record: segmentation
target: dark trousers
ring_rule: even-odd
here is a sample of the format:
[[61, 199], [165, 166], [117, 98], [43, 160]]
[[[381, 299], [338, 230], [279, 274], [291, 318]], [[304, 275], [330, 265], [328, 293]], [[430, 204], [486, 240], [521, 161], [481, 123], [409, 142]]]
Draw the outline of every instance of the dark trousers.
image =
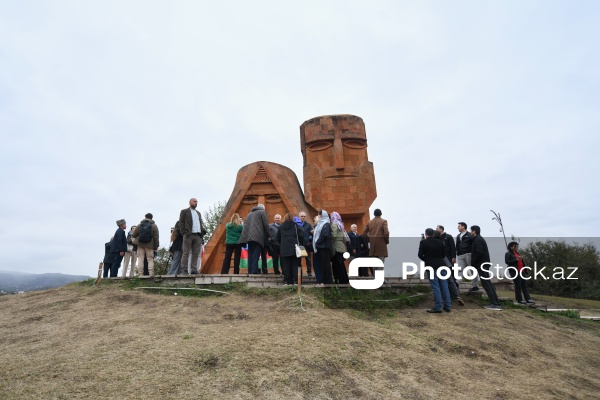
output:
[[261, 247], [260, 257], [261, 261], [262, 269], [262, 274], [268, 274], [267, 255], [267, 248], [265, 247]]
[[[149, 275], [148, 260], [146, 254], [144, 258], [143, 274], [144, 276], [148, 276]], [[185, 270], [187, 274], [187, 265], [186, 263]]]
[[281, 264], [284, 276], [284, 283], [288, 284], [292, 284], [297, 283], [297, 269], [299, 265], [300, 260], [294, 255], [294, 256], [281, 257]]
[[[312, 264], [311, 259], [313, 258], [314, 252], [310, 251], [307, 250], [308, 256], [306, 257], [302, 257], [306, 260], [305, 262], [306, 264], [307, 274], [312, 274]], [[316, 272], [315, 273], [316, 275]]]
[[314, 273], [317, 284], [319, 284], [323, 283], [323, 277], [322, 270], [320, 266], [320, 262], [319, 255], [317, 255], [313, 252], [308, 254], [310, 255], [308, 256], [313, 255], [313, 261]]
[[499, 306], [501, 305], [499, 300], [494, 286], [490, 279], [484, 279], [491, 275], [489, 272], [485, 272], [480, 269], [482, 268], [477, 268], [478, 276], [479, 274], [481, 284], [485, 291], [491, 304]]
[[344, 262], [343, 253], [336, 252], [334, 256], [331, 259], [333, 274], [334, 279], [336, 284], [348, 284], [349, 280], [345, 266]]
[[241, 244], [226, 244], [226, 251], [224, 260], [222, 265], [221, 274], [228, 274], [230, 269], [232, 253], [234, 256], [234, 274], [239, 274], [239, 270], [241, 253]]
[[527, 282], [524, 278], [523, 280], [520, 275], [516, 275], [518, 276], [513, 279], [515, 296], [517, 302], [519, 302], [523, 301], [523, 299], [522, 294], [523, 294], [525, 301], [531, 301], [531, 299], [527, 286]]
[[258, 261], [261, 254], [263, 248], [260, 244], [256, 242], [250, 241], [248, 244], [248, 274], [259, 274]]
[[319, 257], [319, 262], [323, 278], [322, 283], [327, 284], [332, 284], [333, 282], [331, 265], [330, 260], [330, 249], [324, 249], [319, 248], [315, 254], [315, 255]]
[[109, 277], [109, 273], [111, 269], [111, 263], [104, 263], [103, 266], [103, 278], [107, 278]]
[[[280, 271], [279, 267], [280, 261], [279, 253], [276, 247], [272, 244], [271, 245], [271, 250], [267, 252], [270, 254], [272, 258], [274, 274], [279, 275]], [[283, 268], [283, 262], [281, 260], [282, 266], [282, 270]]]
[[113, 253], [114, 255], [113, 262], [110, 268], [110, 277], [117, 277], [118, 275], [118, 271], [122, 261], [123, 257], [119, 252]]
[[444, 279], [447, 280], [448, 290], [449, 290], [451, 299], [454, 300], [460, 297], [459, 289], [453, 276], [448, 277], [450, 278]]

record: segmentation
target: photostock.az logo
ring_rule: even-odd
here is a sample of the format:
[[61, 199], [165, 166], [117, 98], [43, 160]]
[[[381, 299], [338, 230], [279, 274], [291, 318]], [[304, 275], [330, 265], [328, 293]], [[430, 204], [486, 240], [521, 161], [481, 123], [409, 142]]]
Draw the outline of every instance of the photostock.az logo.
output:
[[[349, 282], [352, 287], [356, 289], [378, 289], [384, 284], [384, 264], [379, 258], [368, 258], [360, 257], [352, 260], [349, 265]], [[374, 279], [351, 279], [359, 276], [359, 268], [373, 268]]]

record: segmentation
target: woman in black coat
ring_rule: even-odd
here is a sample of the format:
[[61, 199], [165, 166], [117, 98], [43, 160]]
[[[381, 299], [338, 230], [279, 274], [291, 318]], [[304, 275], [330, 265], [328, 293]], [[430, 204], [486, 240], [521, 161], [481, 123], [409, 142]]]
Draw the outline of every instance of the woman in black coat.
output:
[[320, 219], [315, 227], [313, 235], [313, 245], [315, 253], [315, 257], [318, 257], [320, 267], [322, 271], [323, 280], [321, 284], [332, 284], [333, 282], [332, 272], [330, 258], [330, 250], [332, 247], [330, 219], [328, 213], [324, 210], [319, 211]]
[[293, 216], [291, 213], [287, 213], [284, 218], [283, 222], [280, 226], [276, 236], [276, 240], [279, 244], [280, 248], [280, 259], [284, 277], [284, 285], [288, 285], [297, 284], [296, 272], [299, 265], [300, 259], [296, 256], [295, 245], [304, 243], [304, 232], [293, 220]]
[[[507, 247], [507, 251], [505, 254], [505, 262], [508, 267], [512, 267], [516, 269], [516, 274], [514, 270], [507, 275], [515, 276], [513, 279], [515, 296], [516, 300], [519, 304], [527, 304], [531, 305], [535, 304], [531, 299], [527, 286], [527, 280], [523, 279], [522, 275], [522, 271], [525, 265], [523, 259], [518, 252], [519, 246], [518, 242], [510, 242]], [[523, 301], [522, 293], [524, 297]]]

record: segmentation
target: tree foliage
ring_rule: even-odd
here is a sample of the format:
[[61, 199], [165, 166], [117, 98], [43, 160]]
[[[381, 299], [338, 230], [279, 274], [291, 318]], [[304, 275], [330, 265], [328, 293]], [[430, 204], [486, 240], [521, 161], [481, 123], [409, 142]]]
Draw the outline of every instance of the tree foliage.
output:
[[203, 221], [205, 229], [207, 233], [204, 237], [204, 242], [207, 243], [209, 241], [221, 220], [225, 211], [226, 201], [218, 201], [211, 207], [209, 206], [208, 210], [203, 213]]
[[[533, 293], [545, 294], [550, 295], [568, 297], [595, 299], [600, 299], [600, 254], [594, 245], [590, 243], [584, 244], [570, 244], [563, 241], [548, 240], [543, 242], [537, 241], [529, 244], [521, 250], [527, 265], [533, 268], [533, 263], [537, 261], [537, 270], [546, 267], [543, 273], [551, 279], [545, 280], [537, 278], [529, 280], [529, 284]], [[577, 280], [559, 280], [551, 278], [555, 267], [565, 269], [565, 278], [569, 275], [572, 267], [579, 268], [573, 275]]]
[[162, 247], [157, 250], [157, 255], [154, 259], [154, 271], [155, 275], [166, 275], [170, 266], [170, 261], [172, 257], [167, 248]]

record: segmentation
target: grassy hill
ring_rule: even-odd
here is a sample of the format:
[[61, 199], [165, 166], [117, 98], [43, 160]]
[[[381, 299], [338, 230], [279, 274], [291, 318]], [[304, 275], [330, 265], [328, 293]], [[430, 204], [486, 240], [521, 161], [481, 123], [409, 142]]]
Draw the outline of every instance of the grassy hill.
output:
[[597, 398], [600, 391], [600, 324], [518, 308], [508, 308], [501, 312], [483, 310], [479, 299], [468, 299], [467, 305], [448, 314], [428, 315], [424, 311], [432, 302], [428, 297], [420, 305], [404, 306], [397, 309], [363, 311], [324, 308], [320, 289], [307, 289], [303, 296], [303, 311], [293, 289], [258, 289], [230, 288], [230, 295], [178, 296], [132, 290], [130, 283], [104, 281], [100, 288], [80, 283], [51, 290], [0, 297], [0, 338], [2, 342], [0, 362], [0, 399], [74, 399], [121, 398], [234, 399], [441, 399], [580, 399]]

